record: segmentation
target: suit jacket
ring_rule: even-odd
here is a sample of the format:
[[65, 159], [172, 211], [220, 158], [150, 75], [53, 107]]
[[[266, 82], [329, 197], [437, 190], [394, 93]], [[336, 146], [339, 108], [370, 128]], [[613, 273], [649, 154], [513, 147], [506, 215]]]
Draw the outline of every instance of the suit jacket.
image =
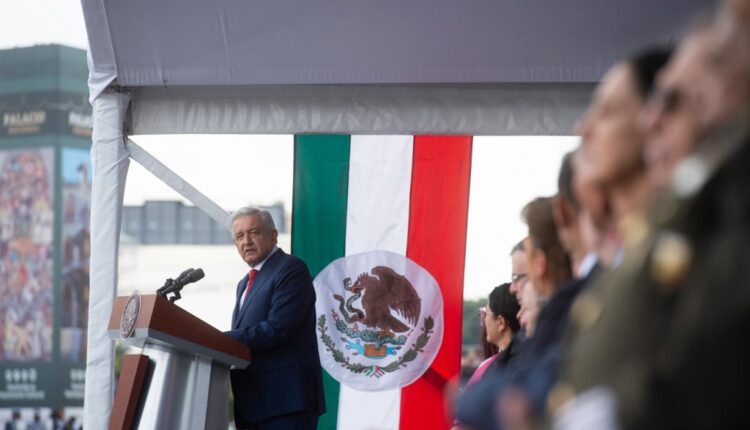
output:
[[750, 328], [750, 254], [748, 244], [750, 236], [750, 168], [750, 115], [746, 115], [743, 122], [733, 124], [742, 135], [738, 140], [728, 129], [728, 141], [735, 140], [736, 144], [698, 192], [681, 205], [676, 215], [665, 227], [684, 235], [692, 250], [691, 264], [682, 281], [667, 289], [675, 298], [675, 306], [669, 316], [664, 342], [660, 344], [648, 373], [646, 389], [649, 394], [643, 408], [624, 418], [625, 424], [633, 423], [631, 428], [646, 428], [643, 423], [652, 424], [653, 428], [750, 428], [747, 390], [750, 380], [747, 364], [750, 348], [747, 338]]
[[[747, 396], [743, 394], [750, 383], [750, 373], [745, 371], [750, 345], [746, 340], [750, 327], [750, 257], [747, 247], [750, 234], [750, 194], [747, 189], [750, 182], [750, 126], [749, 122], [705, 144], [706, 179], [691, 191], [667, 196], [653, 211], [647, 235], [628, 251], [623, 264], [578, 298], [582, 306], [574, 307], [571, 320], [575, 329], [570, 340], [571, 355], [562, 373], [561, 385], [574, 388], [577, 393], [605, 385], [616, 401], [615, 417], [623, 429], [746, 428], [750, 423], [747, 413]], [[738, 139], [736, 133], [745, 133]]]
[[228, 334], [250, 348], [252, 356], [251, 364], [245, 369], [232, 370], [230, 376], [234, 399], [235, 419], [240, 426], [258, 422], [282, 415], [300, 412], [324, 413], [325, 409], [321, 367], [318, 353], [315, 326], [315, 293], [311, 276], [305, 263], [299, 259], [279, 249], [268, 258], [256, 276], [248, 296], [242, 306], [238, 305], [248, 280], [248, 274], [237, 284], [236, 299], [232, 320], [232, 329]]

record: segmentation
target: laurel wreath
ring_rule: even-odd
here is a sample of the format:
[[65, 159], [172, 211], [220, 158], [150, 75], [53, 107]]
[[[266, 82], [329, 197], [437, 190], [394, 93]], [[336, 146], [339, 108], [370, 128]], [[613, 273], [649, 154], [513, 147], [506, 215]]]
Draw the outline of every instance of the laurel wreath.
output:
[[337, 320], [335, 323], [335, 327], [341, 332], [342, 332], [352, 339], [359, 339], [366, 342], [372, 342], [379, 346], [387, 343], [401, 346], [405, 344], [407, 340], [407, 336], [401, 335], [394, 338], [393, 336], [379, 337], [377, 331], [373, 330], [354, 331], [351, 327], [347, 326], [345, 322], [341, 320]]
[[335, 362], [339, 363], [343, 367], [356, 374], [365, 373], [370, 377], [375, 376], [379, 377], [382, 372], [390, 373], [407, 366], [408, 363], [416, 359], [419, 353], [424, 352], [423, 348], [426, 346], [433, 332], [434, 324], [432, 317], [426, 317], [421, 328], [422, 333], [408, 351], [398, 359], [384, 366], [370, 365], [365, 365], [358, 363], [352, 363], [349, 358], [341, 350], [337, 349], [331, 336], [327, 334], [328, 328], [326, 324], [326, 315], [321, 315], [318, 320], [317, 329], [321, 335], [321, 340], [329, 352], [331, 352]]

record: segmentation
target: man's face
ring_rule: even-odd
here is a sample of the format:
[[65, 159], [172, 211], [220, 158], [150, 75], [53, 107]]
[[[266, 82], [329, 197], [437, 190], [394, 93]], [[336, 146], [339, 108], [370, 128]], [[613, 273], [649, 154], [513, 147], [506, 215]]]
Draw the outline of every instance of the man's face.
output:
[[529, 283], [532, 283], [539, 287], [543, 285], [543, 280], [546, 270], [546, 260], [543, 251], [535, 246], [531, 236], [524, 238], [524, 248], [525, 266], [528, 276], [527, 276]]
[[750, 33], [750, 25], [739, 19], [738, 15], [728, 10], [724, 10], [719, 15], [711, 30], [708, 44], [707, 79], [698, 86], [702, 97], [700, 116], [701, 124], [707, 131], [730, 119], [744, 109], [750, 108]]
[[585, 253], [595, 252], [598, 251], [601, 239], [601, 231], [594, 223], [589, 212], [584, 210], [579, 212], [578, 217], [579, 230], [580, 230], [581, 245]]
[[642, 154], [644, 141], [642, 131], [638, 126], [637, 117], [644, 102], [637, 92], [630, 68], [622, 63], [613, 67], [605, 76], [603, 81], [597, 88], [588, 110], [579, 123], [576, 130], [582, 138], [581, 150], [583, 162], [579, 173], [589, 176], [596, 182], [606, 187], [614, 185], [643, 170], [643, 159]]
[[655, 184], [660, 188], [668, 185], [674, 169], [678, 162], [693, 150], [699, 139], [700, 131], [698, 112], [702, 98], [697, 89], [707, 80], [708, 32], [702, 31], [688, 37], [681, 45], [674, 58], [657, 78], [656, 90], [641, 115], [641, 123], [646, 133], [646, 159], [650, 169], [650, 174]]
[[519, 323], [524, 329], [529, 337], [533, 336], [535, 330], [536, 324], [540, 310], [539, 299], [535, 288], [532, 282], [527, 282], [524, 286], [521, 293], [520, 308], [518, 316]]
[[512, 264], [512, 273], [510, 291], [516, 298], [520, 304], [520, 301], [522, 290], [528, 279], [525, 261], [525, 253], [522, 251], [516, 251], [511, 254]]
[[237, 218], [232, 224], [232, 229], [233, 239], [239, 253], [242, 258], [248, 265], [253, 266], [264, 260], [272, 250], [277, 241], [278, 232], [274, 229], [265, 229], [262, 224], [261, 219], [259, 215], [248, 215]]
[[573, 190], [575, 195], [581, 206], [581, 212], [587, 212], [595, 226], [602, 230], [606, 229], [610, 221], [610, 215], [607, 208], [607, 197], [602, 187], [594, 181], [594, 178], [584, 169], [582, 151], [574, 152], [572, 160], [573, 168], [576, 173], [573, 177]]

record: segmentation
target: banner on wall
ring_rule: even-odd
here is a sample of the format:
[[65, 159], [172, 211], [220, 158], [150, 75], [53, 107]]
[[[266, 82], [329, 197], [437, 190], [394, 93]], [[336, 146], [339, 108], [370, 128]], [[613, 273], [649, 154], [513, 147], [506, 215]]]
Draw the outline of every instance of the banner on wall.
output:
[[62, 227], [62, 251], [59, 311], [61, 316], [59, 332], [60, 346], [60, 355], [59, 362], [62, 370], [59, 390], [64, 404], [82, 404], [84, 392], [85, 357], [87, 333], [88, 309], [90, 240], [89, 226], [91, 191], [91, 164], [89, 150], [80, 148], [63, 148], [61, 155], [62, 203], [61, 207]]
[[85, 362], [90, 250], [89, 231], [91, 181], [91, 164], [89, 150], [84, 148], [63, 148], [59, 151], [60, 163], [56, 164], [54, 147], [0, 150], [0, 407], [82, 406], [85, 382]]
[[[83, 95], [52, 92], [36, 92], [32, 93], [0, 97], [0, 137], [15, 137], [48, 134], [66, 135], [76, 137], [90, 138], [93, 124], [91, 108]], [[54, 104], [51, 100], [55, 100]]]
[[0, 402], [46, 405], [54, 391], [53, 348], [54, 316], [54, 236], [54, 148], [0, 150], [0, 376]]

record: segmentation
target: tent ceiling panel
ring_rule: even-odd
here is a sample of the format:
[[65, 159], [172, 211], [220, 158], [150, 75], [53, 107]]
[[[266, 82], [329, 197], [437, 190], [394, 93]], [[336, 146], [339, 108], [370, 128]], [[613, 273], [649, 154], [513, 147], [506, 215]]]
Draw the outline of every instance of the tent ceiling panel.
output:
[[265, 86], [140, 88], [132, 92], [130, 134], [261, 134], [294, 133], [393, 134], [533, 135], [570, 135], [575, 122], [588, 104], [593, 84], [484, 84], [480, 85], [362, 86], [347, 85], [333, 86]]
[[616, 59], [644, 45], [672, 39], [689, 17], [714, 5], [716, 0], [524, 0], [384, 0], [374, 1], [352, 0], [158, 0], [82, 0], [93, 60], [93, 77], [104, 83], [104, 74], [126, 86], [303, 84], [482, 83], [595, 82]]

